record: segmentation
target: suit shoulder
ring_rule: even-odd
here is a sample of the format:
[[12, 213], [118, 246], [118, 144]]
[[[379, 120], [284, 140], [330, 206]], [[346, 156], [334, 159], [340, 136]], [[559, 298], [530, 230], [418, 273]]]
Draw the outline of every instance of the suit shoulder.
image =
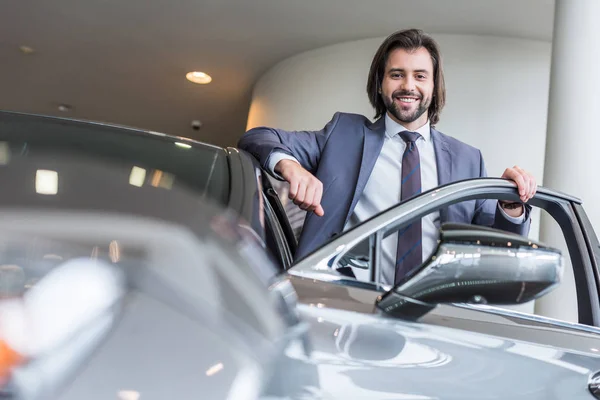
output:
[[367, 126], [373, 123], [365, 116], [360, 114], [353, 113], [339, 112], [334, 113], [334, 119], [336, 118], [347, 123], [353, 124]]
[[467, 155], [467, 154], [473, 157], [480, 157], [481, 151], [477, 148], [461, 141], [453, 137], [438, 131], [435, 132], [451, 147], [451, 151]]

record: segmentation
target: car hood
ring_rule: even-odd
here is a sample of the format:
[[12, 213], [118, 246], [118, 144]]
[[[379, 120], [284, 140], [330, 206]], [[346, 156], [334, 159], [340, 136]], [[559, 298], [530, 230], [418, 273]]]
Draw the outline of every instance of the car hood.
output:
[[[600, 337], [594, 328], [560, 325], [544, 318], [507, 317], [496, 314], [493, 309], [477, 309], [466, 306], [441, 306], [427, 319], [417, 322], [411, 322], [387, 317], [373, 308], [376, 292], [302, 279], [293, 279], [300, 302], [298, 308], [302, 318], [309, 325], [312, 350], [310, 358], [306, 358], [300, 349], [295, 353], [288, 353], [290, 376], [303, 376], [308, 379], [296, 380], [295, 394], [309, 394], [314, 398], [350, 398], [463, 400], [468, 399], [594, 399], [588, 388], [589, 378], [600, 370], [600, 356], [593, 351], [600, 348]], [[476, 325], [480, 312], [489, 317], [485, 324]], [[499, 324], [498, 319], [503, 319], [505, 323]]]
[[457, 400], [478, 399], [594, 399], [587, 387], [590, 376], [600, 369], [600, 357], [596, 355], [444, 327], [395, 320], [381, 316], [307, 305], [298, 305], [303, 320], [309, 324], [312, 351], [308, 359], [300, 347], [295, 351], [288, 351], [287, 363], [283, 368], [294, 384], [285, 385], [289, 398], [304, 398], [308, 396], [325, 399], [352, 398]]

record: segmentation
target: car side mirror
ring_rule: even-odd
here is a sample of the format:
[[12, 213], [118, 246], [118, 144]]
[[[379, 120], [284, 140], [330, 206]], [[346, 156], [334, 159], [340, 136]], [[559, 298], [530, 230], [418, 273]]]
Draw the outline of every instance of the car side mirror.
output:
[[431, 310], [438, 304], [449, 303], [469, 303], [499, 305], [511, 305], [525, 303], [538, 298], [553, 290], [560, 282], [563, 271], [563, 258], [560, 251], [532, 241], [522, 236], [490, 228], [461, 224], [444, 224], [441, 229], [440, 240], [437, 250], [427, 261], [410, 273], [390, 291], [377, 299], [377, 307], [386, 314], [406, 319], [417, 319]]

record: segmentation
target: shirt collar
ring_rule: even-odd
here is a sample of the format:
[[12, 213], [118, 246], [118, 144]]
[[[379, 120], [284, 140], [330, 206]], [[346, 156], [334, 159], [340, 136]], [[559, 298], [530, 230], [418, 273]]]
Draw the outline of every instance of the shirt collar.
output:
[[[386, 136], [390, 139], [402, 131], [409, 130], [400, 124], [395, 121], [386, 112], [385, 117], [385, 130]], [[426, 142], [430, 141], [431, 137], [430, 126], [430, 122], [428, 119], [427, 122], [421, 127], [414, 131], [420, 134]]]

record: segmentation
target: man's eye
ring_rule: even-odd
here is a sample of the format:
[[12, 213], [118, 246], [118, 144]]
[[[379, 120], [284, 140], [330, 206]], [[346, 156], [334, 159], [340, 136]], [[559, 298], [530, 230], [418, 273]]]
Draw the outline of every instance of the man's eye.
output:
[[426, 76], [424, 75], [417, 75], [417, 78], [420, 79], [426, 79]]
[[401, 77], [401, 74], [397, 73], [394, 73], [390, 76], [393, 78], [397, 78]]

